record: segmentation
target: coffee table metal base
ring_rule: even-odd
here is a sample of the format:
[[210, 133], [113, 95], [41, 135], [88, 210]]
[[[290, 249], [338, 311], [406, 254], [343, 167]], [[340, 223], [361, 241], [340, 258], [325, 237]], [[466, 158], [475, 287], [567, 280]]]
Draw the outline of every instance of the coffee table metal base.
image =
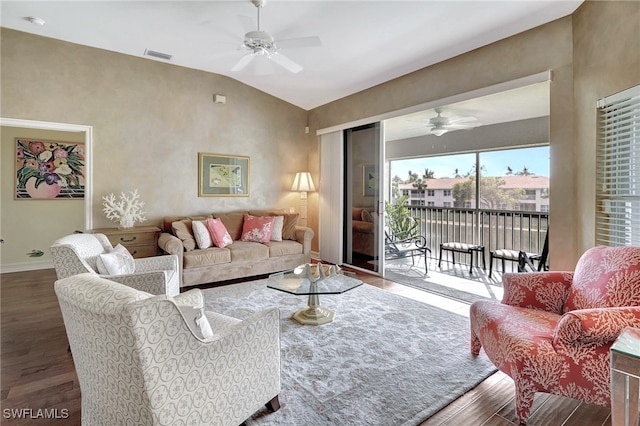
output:
[[303, 325], [320, 325], [332, 322], [335, 316], [335, 312], [330, 309], [320, 306], [319, 295], [315, 294], [316, 295], [309, 295], [308, 303], [308, 307], [299, 310], [291, 317]]

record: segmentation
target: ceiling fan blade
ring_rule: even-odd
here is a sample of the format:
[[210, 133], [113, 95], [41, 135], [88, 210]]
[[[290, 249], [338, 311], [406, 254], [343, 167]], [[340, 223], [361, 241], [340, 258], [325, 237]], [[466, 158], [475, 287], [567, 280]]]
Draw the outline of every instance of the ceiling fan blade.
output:
[[276, 44], [278, 48], [285, 49], [297, 48], [318, 47], [323, 45], [320, 38], [316, 36], [310, 36], [308, 37], [304, 37], [287, 39], [277, 40]]
[[298, 73], [304, 68], [283, 55], [277, 52], [269, 56], [271, 60], [280, 65], [289, 71], [293, 73]]
[[451, 129], [469, 129], [473, 128], [478, 127], [482, 124], [479, 123], [452, 123], [447, 125], [444, 127]]
[[477, 118], [472, 116], [458, 116], [454, 117], [450, 117], [449, 119], [449, 123], [470, 123], [477, 122]]
[[242, 70], [244, 68], [252, 61], [255, 55], [253, 53], [249, 53], [241, 58], [231, 70], [233, 72]]
[[476, 123], [470, 124], [472, 123], [468, 124], [449, 124], [448, 126], [444, 126], [448, 129], [454, 130], [473, 129], [477, 127], [480, 127], [481, 125], [480, 123]]

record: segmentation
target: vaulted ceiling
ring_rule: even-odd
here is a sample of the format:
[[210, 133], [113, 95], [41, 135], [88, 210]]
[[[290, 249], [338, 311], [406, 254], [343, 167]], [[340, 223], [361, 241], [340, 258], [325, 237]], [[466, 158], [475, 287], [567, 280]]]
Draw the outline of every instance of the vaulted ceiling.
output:
[[[302, 48], [287, 48], [284, 41], [279, 53], [304, 68], [293, 74], [265, 56], [257, 57], [239, 72], [231, 70], [247, 52], [240, 49], [245, 33], [257, 29], [257, 8], [248, 0], [224, 1], [5, 1], [0, 2], [2, 26], [47, 37], [225, 75], [305, 109], [310, 109], [521, 32], [570, 14], [581, 4], [582, 0], [488, 1], [306, 1], [269, 0], [261, 10], [261, 29], [268, 32], [277, 40], [313, 36], [319, 37], [322, 45]], [[148, 50], [172, 55], [170, 60], [158, 59], [144, 54]]]

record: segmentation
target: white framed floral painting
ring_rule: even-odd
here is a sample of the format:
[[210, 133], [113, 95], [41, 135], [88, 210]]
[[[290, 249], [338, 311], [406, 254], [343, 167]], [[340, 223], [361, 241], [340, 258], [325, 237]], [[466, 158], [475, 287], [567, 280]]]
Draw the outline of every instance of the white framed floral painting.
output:
[[85, 192], [85, 159], [84, 144], [58, 141], [24, 138], [16, 138], [16, 181], [15, 200], [38, 199], [42, 200], [53, 199], [83, 199]]

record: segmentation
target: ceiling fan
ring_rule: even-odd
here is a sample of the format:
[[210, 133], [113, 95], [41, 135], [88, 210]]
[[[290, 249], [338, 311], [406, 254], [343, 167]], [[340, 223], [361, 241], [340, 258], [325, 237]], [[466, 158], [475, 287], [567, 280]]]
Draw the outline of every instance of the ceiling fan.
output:
[[437, 116], [430, 119], [429, 122], [428, 134], [432, 134], [436, 136], [441, 136], [450, 131], [464, 129], [470, 129], [481, 125], [476, 118], [471, 116], [463, 117], [456, 116], [448, 117], [442, 116], [442, 108], [435, 108]]
[[261, 30], [261, 8], [265, 6], [267, 0], [251, 0], [257, 9], [257, 31], [246, 32], [241, 48], [250, 52], [243, 57], [233, 66], [232, 71], [239, 71], [245, 68], [252, 60], [258, 56], [264, 56], [292, 73], [298, 73], [304, 68], [280, 53], [280, 49], [311, 47], [321, 46], [321, 42], [320, 38], [316, 36], [279, 40], [275, 40], [273, 36], [267, 32]]

